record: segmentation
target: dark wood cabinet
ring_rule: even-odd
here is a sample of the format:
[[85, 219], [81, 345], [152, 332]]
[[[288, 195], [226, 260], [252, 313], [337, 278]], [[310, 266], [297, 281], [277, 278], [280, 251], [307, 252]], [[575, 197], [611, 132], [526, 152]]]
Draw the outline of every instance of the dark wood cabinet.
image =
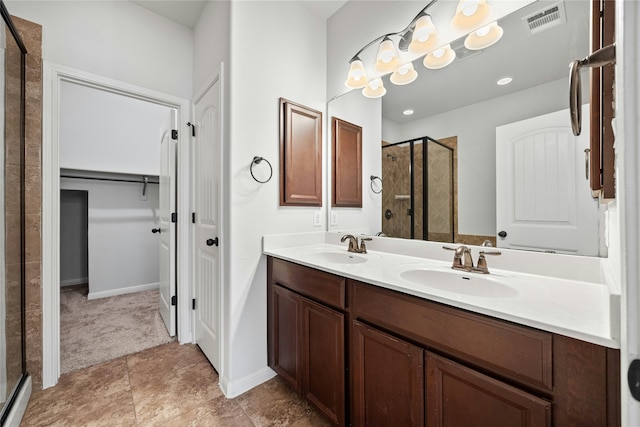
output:
[[334, 117], [332, 119], [332, 207], [362, 207], [362, 128], [359, 126]]
[[351, 330], [351, 358], [352, 426], [424, 426], [424, 382], [423, 349], [354, 320]]
[[345, 425], [346, 386], [345, 361], [345, 314], [326, 305], [328, 301], [339, 305], [344, 303], [344, 279], [314, 270], [270, 258], [268, 264], [269, 277], [268, 293], [269, 366], [275, 371], [299, 393], [304, 396], [332, 421], [335, 425]]
[[359, 282], [293, 263], [268, 257], [268, 315], [269, 365], [336, 425], [373, 426], [441, 426], [446, 427], [577, 426], [620, 427], [620, 388], [619, 351], [597, 345], [455, 308], [391, 290]]
[[428, 352], [425, 360], [427, 389], [426, 400], [427, 425], [435, 427], [454, 427], [463, 426], [486, 427], [545, 427], [551, 425], [551, 403], [547, 401], [445, 358]]

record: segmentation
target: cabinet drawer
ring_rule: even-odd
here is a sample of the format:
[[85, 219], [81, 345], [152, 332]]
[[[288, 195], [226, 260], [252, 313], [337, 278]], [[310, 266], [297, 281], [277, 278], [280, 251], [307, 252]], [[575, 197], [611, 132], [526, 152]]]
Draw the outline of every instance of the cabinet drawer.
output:
[[345, 309], [345, 279], [341, 277], [293, 263], [270, 257], [269, 261], [271, 264], [271, 282], [282, 286], [315, 300], [340, 309]]
[[485, 368], [503, 376], [546, 390], [552, 391], [552, 334], [447, 307], [418, 298], [356, 282], [351, 282], [353, 287], [350, 301], [352, 313], [356, 317], [395, 332], [424, 345], [429, 348], [463, 359], [474, 365]]

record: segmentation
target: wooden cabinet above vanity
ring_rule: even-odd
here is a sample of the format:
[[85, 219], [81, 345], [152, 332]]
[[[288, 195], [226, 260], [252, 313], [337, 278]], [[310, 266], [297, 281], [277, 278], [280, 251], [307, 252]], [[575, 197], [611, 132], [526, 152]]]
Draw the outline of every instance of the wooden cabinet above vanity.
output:
[[619, 426], [619, 351], [561, 335], [497, 319], [325, 272], [268, 256], [268, 301], [269, 365], [336, 425], [495, 426]]

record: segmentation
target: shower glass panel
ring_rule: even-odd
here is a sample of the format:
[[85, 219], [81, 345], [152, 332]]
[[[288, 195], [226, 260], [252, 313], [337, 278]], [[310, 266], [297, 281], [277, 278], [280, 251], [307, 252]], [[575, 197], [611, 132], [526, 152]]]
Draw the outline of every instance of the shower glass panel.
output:
[[382, 216], [383, 232], [390, 237], [406, 238], [447, 242], [455, 242], [455, 149], [429, 137], [423, 137], [415, 140], [383, 145], [382, 150], [383, 199]]

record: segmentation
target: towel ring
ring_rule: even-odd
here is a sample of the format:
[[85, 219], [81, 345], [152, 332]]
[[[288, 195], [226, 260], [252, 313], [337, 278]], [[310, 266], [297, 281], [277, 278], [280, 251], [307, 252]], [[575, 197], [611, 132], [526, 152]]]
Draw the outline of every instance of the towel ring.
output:
[[[254, 156], [250, 166], [250, 172], [252, 177], [256, 182], [261, 183], [263, 184], [269, 182], [272, 177], [273, 173], [273, 169], [271, 163], [266, 159], [262, 157], [258, 156]], [[256, 177], [253, 172], [253, 166], [257, 164], [259, 164], [263, 161], [264, 161], [268, 164], [270, 171], [269, 177], [266, 180], [262, 181], [256, 178]]]
[[[370, 178], [370, 183], [371, 191], [376, 194], [380, 194], [383, 190], [382, 184], [382, 180], [381, 178], [377, 176], [371, 175]], [[374, 188], [374, 183], [377, 179], [380, 183], [380, 187], [378, 192]]]

